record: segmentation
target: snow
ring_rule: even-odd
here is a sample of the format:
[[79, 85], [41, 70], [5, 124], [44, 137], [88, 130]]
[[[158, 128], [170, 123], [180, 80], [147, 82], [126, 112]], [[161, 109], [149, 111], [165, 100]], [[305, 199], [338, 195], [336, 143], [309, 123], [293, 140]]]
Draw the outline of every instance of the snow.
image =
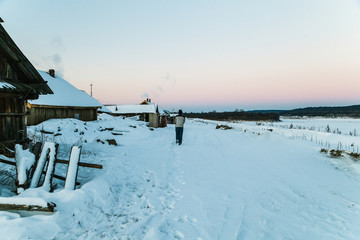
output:
[[16, 88], [14, 86], [6, 82], [1, 82], [0, 80], [0, 89], [9, 88]]
[[71, 152], [70, 156], [69, 165], [66, 177], [65, 187], [63, 188], [70, 190], [74, 190], [76, 177], [78, 169], [78, 163], [80, 159], [80, 156], [81, 148], [77, 146], [73, 146]]
[[47, 206], [48, 208], [47, 202], [40, 198], [28, 197], [0, 197], [0, 204], [6, 204], [25, 205], [34, 205], [46, 208]]
[[[21, 185], [25, 184], [25, 183], [27, 179], [27, 173], [34, 164], [35, 162], [35, 155], [30, 152], [29, 150], [23, 150], [22, 146], [18, 144], [15, 147], [15, 159], [16, 163], [17, 173], [18, 184]], [[18, 188], [18, 193], [22, 192], [24, 188]]]
[[98, 108], [98, 112], [107, 113], [111, 113], [111, 112], [106, 106], [102, 106], [99, 110]]
[[55, 78], [52, 77], [47, 73], [43, 71], [38, 71], [42, 77], [47, 83], [53, 92], [55, 94], [40, 95], [38, 99], [34, 100], [29, 100], [30, 105], [36, 105], [59, 106], [65, 106], [86, 107], [100, 107], [103, 105], [95, 99], [90, 96], [85, 92], [78, 89], [58, 75], [55, 75]]
[[146, 104], [142, 105], [112, 105], [106, 106], [108, 110], [109, 110], [113, 113], [124, 114], [128, 114], [147, 113], [157, 113], [157, 106], [154, 104]]
[[[322, 147], [345, 150], [355, 152], [360, 152], [360, 140], [359, 136], [360, 130], [360, 119], [326, 119], [320, 118], [290, 119], [284, 119], [279, 123], [264, 122], [259, 125], [254, 122], [230, 123], [229, 125], [240, 130], [246, 128], [251, 131], [257, 131], [261, 133], [268, 132], [270, 128], [273, 132], [291, 139], [299, 139], [307, 141], [314, 142]], [[329, 132], [326, 130], [329, 126]]]
[[[360, 137], [306, 129], [291, 129], [281, 126], [290, 122], [256, 124], [249, 122], [221, 122], [234, 128], [230, 130], [215, 129], [217, 121], [189, 120], [185, 123], [183, 145], [175, 145], [174, 125], [150, 131], [143, 122], [130, 118], [112, 117], [103, 113], [97, 121], [84, 123], [75, 119], [51, 120], [29, 128], [29, 137], [44, 138], [41, 129], [54, 132], [49, 138], [60, 144], [59, 148], [64, 149], [62, 145], [82, 145], [81, 161], [102, 164], [103, 170], [79, 168], [78, 181], [83, 185], [75, 191], [64, 190], [64, 182], [57, 181], [53, 194], [41, 188], [26, 189], [19, 197], [37, 197], [57, 204], [57, 212], [52, 216], [35, 216], [20, 218], [14, 215], [0, 214], [0, 232], [3, 239], [202, 239], [336, 239], [356, 240], [360, 234], [359, 222], [360, 216], [360, 173], [356, 169], [359, 163], [345, 157], [332, 159], [319, 151], [326, 141], [336, 142], [339, 137], [345, 144], [359, 141]], [[342, 125], [340, 119], [337, 126], [349, 129], [357, 127], [358, 121]], [[120, 144], [116, 146], [105, 143], [110, 137]], [[57, 173], [64, 176], [67, 172], [65, 167]], [[111, 135], [115, 131], [124, 135]], [[322, 119], [330, 125], [331, 120]]]

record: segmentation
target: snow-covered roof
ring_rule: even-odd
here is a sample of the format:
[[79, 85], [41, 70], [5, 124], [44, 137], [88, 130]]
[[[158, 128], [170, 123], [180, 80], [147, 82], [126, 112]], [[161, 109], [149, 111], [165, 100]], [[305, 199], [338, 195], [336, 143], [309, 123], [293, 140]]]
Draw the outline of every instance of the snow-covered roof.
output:
[[98, 108], [98, 112], [107, 113], [111, 113], [111, 112], [106, 106], [102, 106], [99, 110]]
[[37, 70], [43, 78], [47, 83], [48, 85], [54, 93], [50, 95], [40, 95], [38, 99], [29, 101], [30, 105], [36, 105], [59, 106], [63, 106], [84, 107], [100, 107], [103, 105], [85, 92], [78, 89], [58, 75], [55, 75], [55, 77], [51, 77], [47, 72]]
[[0, 81], [0, 89], [11, 88], [16, 88], [14, 86], [6, 82], [4, 82]]
[[165, 115], [166, 114], [164, 110], [162, 108], [158, 107], [158, 111], [161, 115]]
[[147, 113], [156, 113], [157, 111], [157, 105], [153, 104], [148, 104], [150, 105], [118, 105], [106, 106], [112, 113], [125, 114]]

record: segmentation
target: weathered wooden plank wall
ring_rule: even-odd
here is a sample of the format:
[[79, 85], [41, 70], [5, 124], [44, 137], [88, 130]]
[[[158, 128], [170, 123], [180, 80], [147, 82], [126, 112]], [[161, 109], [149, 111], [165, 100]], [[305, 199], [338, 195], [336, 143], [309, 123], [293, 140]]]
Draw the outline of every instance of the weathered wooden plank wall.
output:
[[30, 125], [35, 125], [40, 123], [49, 119], [70, 118], [75, 118], [76, 114], [79, 118], [77, 119], [84, 121], [90, 121], [97, 120], [97, 108], [82, 108], [68, 107], [62, 108], [58, 107], [54, 108], [46, 107], [36, 107], [32, 106], [30, 110], [30, 115], [28, 115], [27, 120], [27, 124]]
[[0, 92], [0, 142], [9, 141], [21, 141], [25, 139], [26, 133], [26, 128], [24, 119], [25, 115], [24, 100], [15, 95], [12, 97], [8, 96], [4, 98]]
[[10, 65], [5, 57], [5, 53], [0, 50], [0, 78], [5, 79], [18, 79], [16, 72], [13, 69]]

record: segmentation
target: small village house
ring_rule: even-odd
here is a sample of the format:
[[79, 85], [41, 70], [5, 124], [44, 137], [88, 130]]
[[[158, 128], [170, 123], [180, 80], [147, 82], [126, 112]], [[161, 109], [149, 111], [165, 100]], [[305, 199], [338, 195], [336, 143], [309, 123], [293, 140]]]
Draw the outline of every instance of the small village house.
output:
[[157, 106], [153, 104], [149, 105], [109, 105], [105, 106], [111, 111], [110, 115], [115, 116], [124, 116], [126, 117], [139, 116], [140, 120], [147, 122], [149, 122], [149, 127], [153, 127], [155, 128], [159, 127], [159, 114]]
[[47, 81], [54, 94], [41, 96], [35, 100], [30, 100], [28, 103], [28, 107], [30, 114], [28, 117], [28, 125], [35, 125], [40, 123], [49, 119], [68, 118], [73, 118], [85, 121], [90, 121], [97, 120], [97, 109], [103, 106], [102, 104], [85, 92], [78, 89], [58, 75], [52, 68], [48, 71], [50, 72], [38, 71], [42, 78]]
[[156, 128], [161, 127], [165, 127], [166, 125], [166, 118], [165, 121], [165, 126], [161, 119], [162, 112], [159, 108], [157, 104], [151, 103], [151, 99], [146, 99], [148, 100], [145, 100], [139, 104], [135, 105], [106, 105], [106, 108], [111, 112], [108, 114], [115, 116], [124, 116], [126, 117], [139, 116], [140, 120], [144, 121], [149, 123], [149, 127], [153, 127]]
[[[166, 127], [167, 125], [167, 115], [157, 104], [158, 119], [157, 117], [158, 125], [160, 127]], [[152, 103], [150, 98], [147, 98], [147, 99], [140, 103], [140, 105], [150, 105], [154, 103]]]
[[26, 138], [26, 101], [29, 100], [38, 98], [40, 94], [51, 94], [52, 91], [41, 76], [13, 41], [1, 24], [3, 22], [0, 17], [0, 153], [4, 148], [5, 146], [14, 145], [14, 143], [23, 142]]

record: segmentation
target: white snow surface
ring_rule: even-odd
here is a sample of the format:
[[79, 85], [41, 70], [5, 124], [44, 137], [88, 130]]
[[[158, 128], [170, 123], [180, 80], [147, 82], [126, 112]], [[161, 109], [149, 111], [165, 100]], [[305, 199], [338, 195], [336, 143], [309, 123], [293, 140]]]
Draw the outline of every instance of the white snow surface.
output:
[[15, 159], [17, 171], [17, 178], [19, 182], [19, 184], [24, 184], [27, 179], [27, 174], [26, 174], [33, 165], [35, 162], [35, 155], [33, 154], [28, 150], [23, 150], [22, 146], [18, 144], [15, 147]]
[[29, 100], [29, 103], [33, 105], [61, 106], [87, 107], [101, 107], [102, 104], [85, 92], [78, 89], [58, 75], [56, 74], [54, 79], [47, 73], [43, 71], [38, 70], [38, 71], [42, 77], [47, 83], [53, 92], [55, 94], [40, 95], [38, 99], [34, 100]]
[[47, 207], [47, 202], [45, 202], [42, 198], [28, 197], [0, 197], [0, 204], [6, 204], [25, 205], [34, 205], [42, 207]]
[[[39, 130], [44, 129], [63, 135], [47, 136], [57, 143], [82, 144], [81, 161], [103, 164], [103, 170], [79, 168], [79, 180], [83, 185], [75, 191], [66, 190], [60, 182], [52, 194], [41, 188], [26, 189], [19, 197], [36, 197], [58, 204], [54, 216], [34, 216], [23, 218], [6, 213], [0, 213], [0, 233], [3, 239], [167, 239], [262, 239], [266, 240], [293, 239], [348, 239], [360, 239], [360, 174], [356, 169], [358, 162], [345, 158], [332, 158], [320, 153], [321, 143], [304, 137], [301, 133], [335, 141], [339, 136], [344, 141], [353, 142], [359, 140], [357, 136], [343, 135], [303, 129], [290, 129], [269, 123], [258, 125], [254, 123], [220, 123], [232, 126], [231, 130], [215, 130], [216, 121], [188, 120], [185, 125], [183, 142], [181, 146], [175, 144], [174, 125], [150, 131], [143, 122], [103, 114], [98, 121], [84, 123], [74, 119], [50, 120], [28, 129], [31, 136], [37, 138], [43, 137]], [[118, 147], [105, 143], [108, 138], [116, 139]], [[112, 132], [120, 133], [124, 135], [112, 135]]]
[[78, 163], [80, 159], [80, 155], [81, 149], [79, 146], [73, 146], [71, 151], [68, 169], [66, 177], [65, 187], [63, 188], [70, 190], [74, 190], [75, 182], [76, 175], [78, 170]]
[[156, 113], [157, 111], [157, 105], [153, 104], [145, 104], [141, 105], [137, 104], [139, 105], [109, 105], [105, 107], [113, 113], [124, 114], [151, 113]]
[[103, 105], [98, 111], [100, 112], [101, 111], [103, 113], [111, 113], [111, 112], [107, 107]]

